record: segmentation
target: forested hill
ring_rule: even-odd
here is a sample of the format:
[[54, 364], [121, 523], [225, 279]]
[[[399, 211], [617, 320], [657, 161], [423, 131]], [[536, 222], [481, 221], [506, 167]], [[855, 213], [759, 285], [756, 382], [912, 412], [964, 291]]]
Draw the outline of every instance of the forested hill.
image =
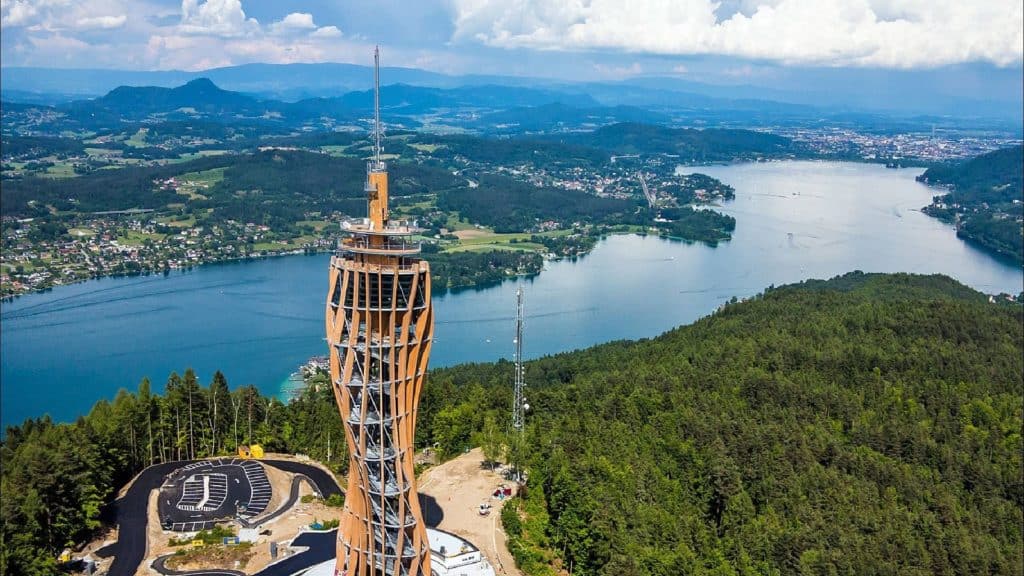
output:
[[936, 166], [928, 169], [917, 179], [925, 183], [943, 185], [949, 188], [949, 193], [935, 197], [932, 204], [923, 209], [928, 214], [956, 224], [959, 236], [978, 243], [984, 248], [1011, 258], [1019, 264], [1024, 264], [1024, 157], [1024, 146], [1020, 145], [983, 154], [962, 163]]
[[958, 164], [943, 165], [931, 167], [918, 178], [925, 183], [948, 185], [951, 189], [950, 201], [970, 204], [1010, 202], [1021, 197], [1021, 191], [1024, 186], [1024, 146], [1020, 145], [987, 153]]
[[739, 159], [753, 159], [766, 157], [779, 158], [806, 153], [789, 138], [752, 130], [711, 128], [705, 129], [682, 128], [676, 129], [649, 124], [625, 122], [602, 127], [590, 132], [582, 132], [559, 138], [575, 144], [597, 148], [619, 154], [672, 154], [687, 162], [733, 161]]
[[[193, 210], [212, 209], [212, 217], [219, 220], [231, 218], [247, 221], [298, 220], [307, 211], [344, 211], [355, 215], [365, 210], [364, 163], [360, 158], [339, 157], [299, 150], [277, 150], [271, 149], [246, 154], [213, 156], [174, 164], [126, 168], [119, 170], [100, 170], [75, 178], [57, 179], [32, 176], [17, 180], [5, 181], [2, 193], [3, 205], [0, 209], [4, 215], [39, 216], [49, 213], [44, 205], [51, 205], [60, 210], [97, 211], [136, 208], [167, 208], [169, 204], [183, 203]], [[444, 190], [464, 183], [443, 169], [413, 164], [396, 164], [392, 168], [391, 194], [397, 196]], [[201, 197], [184, 197], [163, 184], [167, 179], [217, 169], [223, 170], [223, 177]]]
[[[648, 341], [613, 343], [529, 362], [526, 371], [528, 411], [525, 443], [506, 437], [512, 366], [507, 362], [458, 366], [431, 372], [421, 400], [415, 445], [436, 445], [443, 458], [459, 454], [469, 445], [511, 445], [510, 455], [529, 465], [528, 495], [502, 514], [512, 551], [527, 575], [555, 575], [554, 565], [578, 575], [827, 574], [1022, 574], [1022, 403], [1024, 399], [1024, 317], [1020, 304], [990, 304], [985, 296], [942, 276], [854, 274], [779, 288]], [[238, 443], [259, 442], [269, 450], [303, 453], [322, 460], [333, 436], [333, 468], [343, 473], [346, 460], [334, 398], [326, 377], [287, 407], [247, 386], [232, 390], [219, 372], [206, 386], [189, 370], [168, 378], [163, 396], [151, 392], [148, 380], [111, 401], [103, 400], [74, 424], [55, 424], [46, 417], [8, 428], [0, 447], [0, 574], [56, 574], [55, 557], [63, 547], [88, 540], [100, 525], [100, 511], [126, 481], [150, 463], [232, 453]]]
[[[983, 296], [947, 278], [853, 273], [836, 279], [784, 287], [648, 341], [610, 344], [532, 362], [527, 370], [529, 495], [516, 516], [504, 515], [514, 554], [528, 575], [553, 574], [552, 563], [581, 575], [654, 574], [1022, 574], [1022, 515], [1022, 313], [1019, 305], [989, 304]], [[432, 414], [421, 424], [442, 447], [457, 448], [476, 428], [487, 429], [485, 403], [498, 414], [507, 410], [509, 365], [461, 366], [433, 373], [426, 391]]]

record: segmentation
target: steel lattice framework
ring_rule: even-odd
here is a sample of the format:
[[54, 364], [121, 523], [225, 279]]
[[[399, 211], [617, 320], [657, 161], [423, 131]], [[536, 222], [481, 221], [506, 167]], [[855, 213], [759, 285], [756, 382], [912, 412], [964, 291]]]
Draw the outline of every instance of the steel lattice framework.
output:
[[343, 420], [350, 457], [348, 488], [340, 526], [336, 574], [346, 576], [431, 576], [430, 552], [417, 494], [413, 460], [416, 414], [428, 362], [434, 325], [429, 264], [416, 258], [420, 247], [408, 239], [417, 230], [388, 220], [388, 182], [386, 166], [380, 159], [380, 122], [377, 113], [374, 138], [374, 157], [367, 169], [368, 219], [342, 225], [350, 235], [340, 243], [338, 253], [331, 258], [325, 330], [330, 349], [330, 368], [335, 396]]

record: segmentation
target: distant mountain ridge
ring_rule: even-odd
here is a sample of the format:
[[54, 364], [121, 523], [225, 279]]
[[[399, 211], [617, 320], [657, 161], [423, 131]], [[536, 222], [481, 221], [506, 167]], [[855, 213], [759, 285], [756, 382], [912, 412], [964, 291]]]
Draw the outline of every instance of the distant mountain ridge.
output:
[[[572, 101], [574, 106], [599, 106], [598, 102], [585, 93], [575, 93], [542, 88], [530, 88], [493, 85], [477, 85], [454, 88], [434, 88], [399, 83], [386, 86], [381, 92], [381, 107], [404, 113], [420, 113], [426, 110], [444, 107], [476, 107], [499, 108], [522, 106], [538, 106], [565, 101]], [[347, 108], [372, 110], [373, 104], [373, 90], [350, 92], [338, 98], [338, 102]]]
[[[451, 75], [413, 68], [385, 67], [381, 72], [388, 82], [436, 88], [455, 88], [474, 85], [501, 85], [588, 93], [604, 105], [627, 104], [651, 106], [681, 98], [689, 105], [726, 100], [732, 101], [729, 106], [770, 102], [792, 105], [823, 107], [838, 111], [883, 111], [902, 114], [948, 114], [958, 117], [997, 117], [1019, 119], [1024, 98], [1020, 89], [1021, 67], [1004, 68], [978, 65], [960, 65], [938, 70], [891, 71], [868, 69], [789, 69], [769, 81], [752, 78], [746, 83], [714, 84], [687, 77], [639, 77], [618, 81], [569, 81], [561, 79], [492, 75]], [[48, 102], [48, 94], [99, 96], [120, 85], [175, 87], [198, 78], [208, 78], [222, 88], [290, 102], [316, 97], [331, 97], [372, 88], [372, 69], [368, 66], [340, 63], [261, 64], [255, 63], [190, 72], [178, 70], [157, 71], [39, 68], [6, 66], [0, 69], [0, 86], [4, 100]]]
[[[243, 121], [271, 122], [291, 126], [326, 118], [342, 122], [357, 122], [372, 115], [374, 99], [372, 91], [350, 92], [341, 96], [309, 98], [294, 102], [258, 98], [251, 95], [223, 89], [208, 78], [199, 78], [173, 88], [154, 86], [119, 86], [101, 97], [52, 106], [55, 111], [63, 112], [70, 117], [59, 121], [77, 121], [87, 128], [106, 127], [119, 122], [137, 122], [149, 119], [174, 120], [202, 118], [231, 123]], [[604, 107], [587, 94], [541, 88], [488, 85], [441, 88], [395, 84], [381, 87], [381, 110], [385, 118], [408, 126], [416, 124], [412, 117], [440, 110], [481, 111], [482, 117], [467, 121], [476, 128], [487, 129], [488, 125], [507, 121], [507, 117], [528, 118], [534, 129], [542, 130], [559, 124], [581, 125], [633, 121], [661, 122], [669, 120], [668, 116], [629, 106]], [[3, 109], [19, 113], [44, 104], [5, 103]], [[508, 107], [514, 107], [506, 116], [490, 116]]]
[[221, 89], [208, 79], [200, 78], [175, 88], [119, 86], [99, 99], [73, 102], [72, 107], [82, 108], [99, 107], [121, 111], [133, 117], [144, 116], [153, 113], [168, 112], [184, 108], [192, 108], [207, 114], [219, 114], [258, 113], [267, 109], [267, 105], [250, 96], [236, 92]]

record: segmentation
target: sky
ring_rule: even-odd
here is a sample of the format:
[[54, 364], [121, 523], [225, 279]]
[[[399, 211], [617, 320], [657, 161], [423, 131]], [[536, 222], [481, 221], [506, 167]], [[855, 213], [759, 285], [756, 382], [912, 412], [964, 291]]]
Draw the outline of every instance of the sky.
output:
[[994, 70], [1020, 70], [1024, 56], [1024, 8], [1019, 0], [439, 0], [355, 2], [323, 0], [0, 0], [0, 65], [151, 70], [196, 70], [247, 63], [338, 62], [368, 64], [373, 45], [380, 42], [385, 65], [413, 67], [451, 74], [493, 74], [566, 78], [570, 80], [613, 80], [641, 76], [668, 76], [721, 83], [755, 81], [792, 68], [913, 71], [977, 65]]

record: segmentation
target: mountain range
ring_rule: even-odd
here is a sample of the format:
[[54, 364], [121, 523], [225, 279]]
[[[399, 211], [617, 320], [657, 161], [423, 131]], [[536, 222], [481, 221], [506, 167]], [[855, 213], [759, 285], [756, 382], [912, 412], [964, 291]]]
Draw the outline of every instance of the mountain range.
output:
[[[728, 85], [709, 84], [682, 77], [638, 77], [615, 82], [570, 82], [557, 79], [486, 75], [448, 75], [417, 68], [383, 67], [380, 74], [390, 82], [427, 88], [454, 89], [475, 86], [498, 86], [590, 95], [600, 106], [629, 105], [647, 107], [708, 107], [790, 113], [796, 108], [808, 113], [808, 106], [832, 112], [880, 112], [905, 116], [934, 115], [962, 118], [998, 118], [1017, 121], [1022, 117], [1021, 69], [974, 65], [963, 65], [944, 69], [901, 71], [868, 69], [840, 70], [827, 69], [787, 70], [777, 76]], [[317, 97], [334, 97], [371, 88], [372, 69], [365, 66], [336, 63], [310, 64], [249, 64], [196, 71], [146, 71], [9, 67], [0, 69], [3, 100], [52, 104], [76, 98], [100, 96], [121, 85], [171, 87], [204, 77], [225, 89], [246, 93], [258, 98], [294, 102]], [[503, 107], [516, 106], [517, 102], [505, 102]]]
[[[249, 94], [222, 89], [209, 79], [199, 78], [173, 88], [120, 86], [98, 98], [77, 100], [53, 105], [3, 102], [4, 113], [29, 114], [34, 109], [47, 108], [64, 115], [51, 120], [56, 123], [76, 123], [86, 128], [109, 127], [120, 122], [160, 121], [204, 118], [226, 123], [263, 122], [293, 127], [326, 119], [336, 123], [355, 122], [372, 116], [374, 100], [372, 91], [354, 91], [340, 96], [307, 98], [296, 102], [260, 98]], [[454, 117], [466, 114], [465, 123], [485, 130], [488, 125], [511, 121], [499, 111], [509, 109], [512, 116], [544, 120], [550, 126], [558, 116], [564, 124], [578, 125], [595, 122], [603, 124], [621, 121], [667, 121], [665, 116], [626, 106], [604, 107], [588, 95], [547, 89], [491, 85], [439, 88], [395, 84], [383, 87], [381, 94], [382, 115], [394, 123], [416, 125], [415, 116], [447, 111]]]
[[[489, 133], [546, 133], [582, 130], [623, 122], [670, 125], [680, 118], [709, 124], [746, 122], [759, 123], [759, 117], [775, 120], [818, 118], [822, 113], [810, 107], [761, 101], [736, 101], [676, 93], [674, 104], [669, 94], [659, 105], [603, 104], [604, 100], [570, 87], [530, 87], [495, 85], [476, 85], [444, 88], [395, 84], [381, 87], [381, 114], [393, 128], [419, 128], [429, 116], [429, 121], [462, 130]], [[79, 128], [89, 131], [109, 129], [125, 123], [208, 120], [222, 124], [255, 124], [287, 131], [299, 128], [314, 129], [363, 125], [373, 115], [373, 90], [352, 91], [339, 96], [307, 98], [292, 102], [223, 89], [208, 78], [198, 78], [172, 88], [156, 86], [119, 86], [100, 97], [53, 104], [4, 101], [2, 106], [7, 129], [20, 125], [16, 115], [30, 124], [34, 133], [58, 133]], [[40, 110], [48, 110], [54, 113], [37, 115]]]

